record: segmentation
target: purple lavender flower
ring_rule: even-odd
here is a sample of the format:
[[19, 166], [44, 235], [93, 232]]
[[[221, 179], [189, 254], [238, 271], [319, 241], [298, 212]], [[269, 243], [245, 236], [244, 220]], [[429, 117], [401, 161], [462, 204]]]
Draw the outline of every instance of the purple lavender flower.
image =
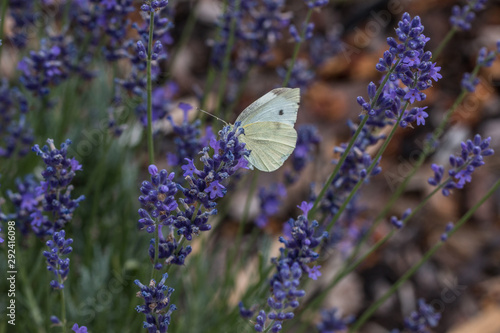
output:
[[268, 224], [270, 217], [278, 213], [283, 199], [285, 198], [287, 193], [286, 189], [284, 185], [280, 183], [274, 183], [267, 187], [261, 187], [258, 194], [260, 201], [260, 213], [256, 219], [255, 222], [258, 227], [262, 229]]
[[[136, 30], [140, 37], [139, 41], [133, 40], [124, 40], [115, 46], [111, 46], [110, 54], [112, 59], [127, 58], [131, 65], [131, 70], [127, 78], [115, 78], [115, 82], [129, 94], [140, 98], [140, 102], [135, 108], [138, 117], [145, 127], [147, 124], [147, 114], [146, 95], [147, 75], [146, 75], [148, 54], [152, 57], [151, 69], [152, 81], [155, 82], [161, 72], [159, 66], [159, 60], [167, 58], [167, 53], [164, 49], [166, 45], [172, 44], [173, 40], [170, 34], [173, 25], [169, 17], [174, 15], [167, 10], [162, 10], [161, 13], [165, 13], [166, 17], [160, 17], [160, 10], [165, 8], [167, 1], [146, 1], [141, 8], [142, 11], [148, 12], [154, 12], [153, 23], [153, 45], [152, 50], [148, 50], [150, 19], [150, 15], [144, 15], [144, 22], [140, 25], [135, 23], [130, 26]], [[174, 84], [168, 83], [165, 87], [153, 89], [153, 121], [163, 119], [169, 112], [172, 107], [171, 100], [177, 89]], [[117, 90], [115, 100], [119, 101], [123, 100], [119, 97], [120, 91]], [[122, 35], [115, 40], [123, 39]], [[126, 24], [129, 23], [127, 19]]]
[[[477, 59], [477, 65], [481, 67], [491, 67], [492, 64], [499, 52], [499, 50], [493, 51], [489, 51], [484, 47], [480, 49]], [[477, 85], [478, 85], [479, 81], [476, 74], [464, 73], [461, 83], [462, 88], [470, 92], [474, 92]], [[496, 45], [500, 45], [500, 41], [498, 41]]]
[[64, 289], [64, 282], [68, 276], [70, 260], [66, 256], [74, 250], [70, 246], [73, 242], [72, 238], [65, 239], [65, 231], [62, 230], [53, 234], [52, 239], [47, 241], [46, 245], [49, 247], [50, 251], [44, 251], [43, 254], [46, 257], [48, 266], [46, 267], [49, 271], [53, 272], [56, 278], [50, 282], [50, 286], [54, 289]]
[[[424, 29], [418, 16], [413, 18], [408, 13], [404, 13], [396, 31], [397, 39], [388, 37], [387, 41], [389, 48], [376, 66], [377, 70], [390, 73], [385, 82], [380, 94], [377, 94], [377, 86], [372, 81], [368, 86], [367, 90], [369, 101], [359, 96], [357, 100], [363, 111], [362, 118], [367, 117], [366, 122], [340, 170], [333, 180], [321, 204], [322, 211], [332, 214], [336, 214], [356, 184], [360, 181], [380, 173], [381, 169], [378, 165], [379, 161], [373, 161], [370, 155], [366, 153], [366, 149], [385, 137], [375, 134], [381, 128], [389, 124], [394, 124], [395, 118], [400, 127], [406, 127], [408, 123], [417, 120], [419, 124], [423, 124], [427, 115], [424, 108], [414, 108], [407, 111], [406, 106], [417, 100], [425, 100], [426, 96], [422, 91], [432, 86], [432, 81], [441, 78], [438, 72], [440, 68], [430, 61], [432, 54], [428, 51], [424, 51], [425, 45], [429, 39], [422, 34]], [[346, 208], [349, 216], [349, 211], [354, 211], [356, 207], [355, 197]], [[335, 149], [335, 153], [344, 153], [347, 145], [343, 144]], [[348, 122], [353, 134], [358, 129], [357, 125]], [[370, 175], [367, 171], [372, 164], [375, 164]]]
[[412, 211], [411, 209], [407, 209], [403, 214], [400, 220], [396, 216], [392, 216], [390, 219], [391, 224], [393, 224], [397, 229], [401, 229], [406, 221], [406, 219], [410, 216]]
[[428, 179], [428, 183], [433, 186], [437, 186], [443, 183], [442, 194], [448, 196], [453, 189], [462, 189], [466, 183], [471, 181], [471, 177], [475, 169], [485, 164], [484, 157], [494, 155], [494, 150], [489, 148], [491, 137], [483, 140], [479, 134], [476, 134], [473, 140], [469, 140], [461, 143], [461, 155], [451, 155], [449, 160], [451, 168], [447, 171], [450, 177], [443, 184], [444, 167], [434, 164], [431, 167], [434, 172], [434, 176]]
[[[219, 132], [220, 139], [211, 138], [210, 147], [204, 147], [200, 153], [202, 165], [202, 170], [196, 167], [193, 160], [187, 158], [187, 162], [183, 167], [185, 178], [184, 183], [176, 182], [174, 173], [169, 173], [165, 170], [160, 171], [154, 166], [150, 166], [151, 181], [143, 181], [141, 188], [142, 195], [138, 198], [142, 206], [139, 211], [141, 228], [146, 229], [149, 233], [158, 232], [159, 238], [159, 249], [158, 258], [163, 260], [167, 264], [173, 264], [182, 265], [186, 257], [192, 251], [190, 246], [178, 248], [179, 244], [176, 236], [190, 240], [201, 232], [210, 230], [211, 226], [208, 222], [209, 217], [218, 213], [215, 208], [217, 199], [224, 196], [226, 192], [223, 182], [241, 168], [247, 168], [248, 163], [246, 159], [250, 152], [245, 149], [244, 143], [239, 142], [238, 136], [244, 132], [237, 122], [233, 127], [227, 126]], [[149, 254], [151, 258], [155, 259], [155, 242], [152, 238], [150, 245]], [[164, 266], [159, 263], [155, 268], [160, 269]], [[164, 237], [163, 230], [167, 231], [168, 237]], [[213, 151], [210, 156], [211, 147]]]
[[286, 184], [289, 185], [295, 183], [303, 169], [304, 169], [307, 163], [313, 159], [312, 153], [317, 147], [321, 140], [316, 127], [312, 125], [305, 124], [298, 127], [297, 132], [297, 140], [296, 147], [294, 151], [291, 156], [292, 166], [292, 171], [285, 171], [285, 176]]
[[23, 179], [16, 179], [15, 181], [18, 193], [15, 193], [11, 190], [7, 190], [7, 196], [13, 204], [15, 212], [6, 216], [5, 220], [15, 220], [17, 223], [20, 230], [23, 235], [27, 234], [31, 230], [32, 214], [37, 211], [43, 197], [38, 194], [37, 188], [40, 184], [35, 179], [33, 175], [28, 175]]
[[52, 139], [47, 140], [48, 145], [41, 149], [36, 144], [32, 149], [37, 155], [41, 157], [46, 165], [46, 169], [42, 173], [43, 180], [37, 190], [37, 195], [43, 196], [42, 205], [42, 209], [35, 210], [31, 215], [32, 219], [32, 227], [36, 235], [40, 236], [51, 235], [58, 231], [62, 230], [65, 226], [72, 218], [74, 210], [79, 206], [79, 202], [85, 199], [83, 195], [74, 200], [71, 196], [74, 187], [71, 184], [76, 172], [82, 169], [81, 165], [73, 158], [67, 158], [67, 148], [71, 143], [70, 139], [63, 143], [62, 142], [60, 150], [56, 148]]
[[251, 1], [240, 1], [239, 10], [235, 10], [235, 0], [231, 0], [227, 7], [232, 9], [225, 12], [218, 22], [221, 27], [221, 34], [219, 40], [214, 43], [211, 58], [212, 64], [220, 71], [223, 67], [223, 61], [229, 42], [230, 29], [232, 20], [236, 20], [235, 43], [232, 47], [238, 51], [231, 67], [229, 75], [232, 80], [241, 80], [251, 67], [262, 64], [270, 60], [271, 55], [269, 51], [273, 45], [283, 37], [283, 30], [289, 25], [289, 15], [283, 12], [285, 5], [285, 1], [281, 0]]
[[35, 29], [37, 20], [39, 15], [35, 9], [35, 3], [31, 1], [15, 0], [9, 0], [9, 12], [12, 17], [14, 22], [13, 31], [13, 35], [11, 38], [12, 43], [18, 48], [22, 49], [26, 47], [29, 36], [30, 29]]
[[475, 12], [477, 12], [484, 9], [486, 4], [487, 0], [467, 0], [467, 5], [461, 7], [457, 5], [453, 6], [452, 10], [452, 14], [450, 18], [450, 22], [452, 26], [458, 29], [464, 30], [466, 31], [471, 29], [471, 24], [475, 17]]
[[343, 332], [348, 329], [348, 325], [354, 321], [354, 317], [350, 316], [342, 320], [338, 312], [338, 308], [333, 308], [330, 310], [326, 310], [322, 311], [321, 315], [322, 319], [320, 323], [316, 327], [320, 333], [328, 333]]
[[412, 313], [409, 317], [405, 319], [404, 327], [411, 332], [420, 333], [428, 333], [431, 331], [427, 330], [431, 327], [436, 327], [441, 317], [441, 315], [435, 311], [435, 309], [430, 305], [425, 303], [424, 299], [418, 299], [418, 310]]
[[88, 331], [87, 332], [87, 327], [85, 326], [80, 326], [76, 323], [72, 326], [72, 330], [76, 333], [87, 333]]
[[148, 286], [142, 284], [138, 279], [133, 282], [141, 289], [137, 294], [137, 297], [144, 299], [144, 305], [136, 306], [136, 312], [143, 313], [146, 315], [146, 321], [143, 322], [143, 327], [147, 329], [149, 333], [166, 333], [170, 324], [171, 316], [172, 312], [177, 309], [174, 304], [170, 304], [171, 296], [174, 291], [174, 289], [167, 286], [165, 284], [168, 274], [165, 273], [157, 286], [155, 280], [151, 280]]
[[171, 116], [167, 117], [171, 124], [176, 137], [174, 140], [175, 149], [175, 153], [167, 153], [167, 160], [170, 166], [174, 166], [178, 165], [187, 159], [192, 159], [203, 147], [207, 146], [211, 140], [215, 140], [215, 136], [210, 126], [206, 128], [205, 136], [202, 136], [200, 128], [201, 122], [199, 119], [191, 123], [189, 121], [189, 112], [194, 108], [190, 105], [185, 103], [180, 103], [179, 106], [184, 112], [184, 117], [183, 122], [179, 125], [175, 124]]
[[454, 224], [451, 222], [450, 222], [446, 225], [445, 230], [445, 231], [441, 236], [441, 241], [445, 242], [448, 238], [449, 232], [454, 228]]
[[[286, 239], [280, 236], [280, 242], [285, 245], [280, 250], [280, 257], [271, 260], [276, 269], [276, 272], [270, 282], [271, 294], [267, 301], [270, 311], [260, 310], [256, 318], [254, 328], [256, 332], [261, 332], [266, 331], [273, 332], [277, 332], [281, 331], [283, 321], [294, 318], [293, 310], [299, 306], [299, 299], [305, 295], [305, 291], [300, 289], [300, 285], [303, 274], [311, 272], [310, 264], [314, 263], [319, 256], [314, 250], [329, 234], [325, 232], [319, 236], [315, 236], [318, 225], [317, 221], [309, 222], [307, 219], [307, 213], [313, 206], [304, 201], [299, 207], [304, 215], [300, 215], [297, 220], [292, 219], [288, 222], [291, 227], [291, 239]], [[244, 314], [247, 318], [251, 316], [250, 312], [240, 305], [240, 313]], [[267, 320], [273, 320], [270, 324], [266, 327]]]
[[8, 158], [14, 155], [23, 156], [27, 154], [34, 140], [33, 131], [26, 119], [26, 114], [28, 110], [28, 103], [26, 99], [17, 88], [10, 87], [7, 80], [3, 79], [0, 88], [0, 139], [2, 143], [0, 147], [0, 157]]

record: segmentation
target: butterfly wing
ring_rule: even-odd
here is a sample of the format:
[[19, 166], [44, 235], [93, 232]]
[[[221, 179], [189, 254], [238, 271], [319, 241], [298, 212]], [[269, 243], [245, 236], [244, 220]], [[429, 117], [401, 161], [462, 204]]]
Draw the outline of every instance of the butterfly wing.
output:
[[244, 130], [244, 135], [239, 136], [240, 140], [246, 143], [247, 149], [251, 151], [248, 159], [251, 164], [261, 171], [270, 172], [279, 168], [291, 154], [295, 148], [297, 139], [297, 133], [292, 125], [286, 123], [266, 121], [264, 122], [256, 122], [243, 126]]
[[278, 88], [272, 90], [257, 100], [245, 109], [238, 117], [235, 121], [240, 121], [242, 126], [257, 122], [268, 122], [266, 121], [284, 123], [292, 126], [296, 123], [298, 109], [300, 100], [300, 88]]

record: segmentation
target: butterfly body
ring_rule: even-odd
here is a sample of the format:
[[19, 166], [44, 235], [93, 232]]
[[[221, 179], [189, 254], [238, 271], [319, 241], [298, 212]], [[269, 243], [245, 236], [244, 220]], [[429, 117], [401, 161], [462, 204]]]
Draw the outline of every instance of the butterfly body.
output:
[[291, 154], [295, 148], [297, 139], [297, 133], [293, 127], [296, 121], [300, 98], [300, 90], [297, 88], [277, 88], [269, 92], [257, 100], [249, 106], [240, 114], [236, 120], [244, 130], [244, 134], [238, 138], [246, 144], [247, 149], [251, 151], [248, 159], [251, 165], [262, 171], [269, 172], [273, 171], [279, 168]]

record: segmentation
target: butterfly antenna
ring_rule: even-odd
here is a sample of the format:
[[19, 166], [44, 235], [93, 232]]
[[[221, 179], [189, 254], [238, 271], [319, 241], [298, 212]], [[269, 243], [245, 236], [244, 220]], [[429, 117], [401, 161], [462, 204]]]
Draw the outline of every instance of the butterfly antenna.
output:
[[222, 122], [227, 126], [230, 125], [227, 122], [220, 118], [206, 111], [199, 108], [197, 108], [198, 110]]

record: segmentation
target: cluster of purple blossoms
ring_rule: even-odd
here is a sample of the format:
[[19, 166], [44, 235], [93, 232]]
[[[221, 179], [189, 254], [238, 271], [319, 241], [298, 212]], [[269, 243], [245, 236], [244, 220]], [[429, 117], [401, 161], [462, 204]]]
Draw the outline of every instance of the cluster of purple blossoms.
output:
[[[407, 318], [405, 318], [404, 325], [405, 329], [410, 332], [417, 333], [430, 333], [429, 328], [433, 328], [437, 326], [441, 317], [432, 306], [426, 303], [423, 299], [418, 299], [418, 310], [414, 312]], [[395, 329], [390, 332], [393, 333], [397, 333], [401, 332], [397, 329]]]
[[27, 90], [31, 91], [36, 95], [44, 96], [50, 93], [50, 86], [58, 86], [68, 78], [71, 74], [76, 73], [85, 79], [89, 79], [93, 77], [93, 73], [89, 69], [90, 58], [79, 56], [80, 51], [74, 41], [69, 38], [62, 35], [58, 35], [41, 40], [41, 50], [36, 52], [32, 51], [18, 63], [18, 68], [21, 72], [20, 80]]
[[183, 111], [184, 115], [183, 122], [179, 125], [175, 124], [172, 117], [168, 116], [167, 118], [171, 124], [174, 132], [176, 136], [174, 140], [175, 149], [175, 153], [167, 153], [167, 161], [169, 165], [174, 166], [180, 165], [187, 158], [191, 158], [197, 154], [204, 147], [208, 146], [211, 140], [215, 139], [215, 135], [212, 130], [211, 126], [207, 126], [204, 137], [201, 134], [201, 129], [200, 131], [201, 122], [199, 119], [191, 123], [189, 121], [189, 112], [194, 108], [190, 105], [185, 103], [180, 103], [179, 106]]
[[[127, 94], [139, 97], [141, 101], [135, 108], [136, 113], [138, 118], [145, 127], [147, 124], [147, 114], [146, 97], [147, 75], [146, 76], [148, 54], [152, 57], [151, 70], [152, 81], [154, 82], [160, 73], [160, 68], [157, 61], [167, 58], [167, 54], [164, 49], [165, 45], [171, 44], [173, 40], [169, 32], [173, 26], [169, 18], [174, 14], [166, 10], [167, 1], [146, 1], [141, 7], [142, 12], [144, 12], [144, 21], [142, 25], [134, 23], [131, 27], [137, 30], [140, 40], [128, 40], [123, 42], [118, 55], [122, 58], [127, 58], [131, 65], [131, 70], [127, 78], [116, 78], [115, 81]], [[161, 92], [172, 88], [171, 84], [167, 83], [164, 87], [158, 87], [153, 90], [160, 93], [153, 95], [155, 100], [161, 99], [162, 103], [156, 103], [153, 99], [153, 122], [162, 119], [170, 112], [171, 104]], [[153, 18], [153, 45], [152, 50], [148, 50], [149, 40], [150, 18], [150, 13], [154, 13]], [[119, 96], [121, 92], [117, 88], [115, 99], [117, 102], [122, 100]], [[166, 17], [161, 17], [159, 13], [165, 13]], [[175, 88], [169, 92], [175, 91]]]
[[443, 183], [444, 167], [440, 165], [432, 164], [431, 168], [434, 172], [434, 176], [428, 179], [428, 183], [433, 186], [443, 185], [442, 190], [443, 195], [448, 196], [453, 189], [462, 189], [466, 183], [471, 181], [471, 177], [475, 169], [485, 164], [484, 157], [494, 155], [494, 150], [490, 148], [489, 149], [491, 138], [489, 137], [483, 140], [479, 134], [476, 134], [473, 140], [469, 140], [461, 143], [461, 155], [451, 155], [449, 160], [451, 168], [447, 171], [450, 177]]
[[[211, 58], [211, 62], [217, 70], [222, 70], [223, 66], [223, 62], [229, 43], [232, 21], [236, 20], [236, 25], [234, 33], [235, 39], [233, 49], [236, 50], [236, 55], [230, 67], [229, 77], [233, 80], [240, 81], [253, 66], [263, 64], [270, 60], [271, 55], [269, 51], [276, 42], [283, 38], [283, 30], [289, 25], [290, 15], [283, 12], [285, 5], [285, 0], [264, 0], [260, 1], [254, 0], [248, 1], [236, 0], [230, 0], [228, 4], [228, 9], [220, 19], [219, 22], [221, 32], [218, 40], [214, 43]], [[239, 7], [235, 6], [237, 1], [239, 2]]]
[[12, 28], [13, 32], [13, 36], [11, 37], [11, 41], [14, 46], [22, 50], [27, 44], [30, 31], [37, 31], [37, 24], [38, 14], [35, 8], [35, 4], [33, 1], [15, 0], [10, 0], [8, 4], [9, 6], [9, 12], [12, 17], [14, 22], [14, 26]]
[[89, 0], [94, 5], [88, 10], [93, 11], [93, 16], [97, 18], [97, 20], [89, 23], [97, 23], [104, 33], [99, 33], [99, 36], [107, 36], [108, 40], [104, 45], [104, 55], [108, 61], [115, 61], [125, 57], [125, 53], [123, 50], [123, 46], [127, 38], [127, 33], [130, 26], [129, 14], [135, 11], [133, 4], [133, 0]]
[[[494, 51], [488, 51], [486, 47], [481, 48], [478, 55], [477, 60], [477, 65], [481, 67], [491, 67], [495, 59], [500, 52], [500, 41], [497, 41], [497, 49]], [[474, 92], [476, 87], [479, 82], [479, 78], [477, 76], [470, 73], [464, 73], [461, 83], [462, 88], [470, 92]]]
[[487, 0], [467, 0], [467, 4], [462, 7], [457, 5], [453, 6], [452, 11], [452, 15], [450, 18], [450, 22], [452, 26], [458, 29], [464, 30], [466, 31], [471, 29], [471, 24], [477, 14], [474, 13], [484, 9], [486, 4]]
[[[291, 24], [289, 27], [289, 32], [292, 37], [296, 43], [299, 43], [303, 41], [301, 35], [297, 29], [295, 25]], [[311, 22], [301, 29], [305, 29], [304, 34], [304, 36], [305, 40], [309, 40], [313, 37], [314, 23]]]
[[320, 136], [317, 129], [314, 125], [306, 124], [298, 126], [297, 133], [297, 140], [295, 149], [291, 157], [292, 170], [285, 171], [285, 184], [290, 185], [296, 182], [302, 171], [306, 166], [308, 162], [313, 160], [313, 153], [317, 148], [321, 140]]
[[338, 308], [333, 308], [330, 310], [326, 310], [322, 311], [321, 316], [322, 318], [320, 323], [316, 327], [319, 333], [329, 333], [342, 332], [348, 329], [348, 325], [354, 321], [354, 317], [352, 316], [342, 319], [338, 313]]
[[[254, 328], [256, 332], [277, 332], [281, 331], [283, 321], [294, 318], [293, 310], [299, 306], [299, 299], [305, 295], [305, 291], [300, 288], [301, 277], [304, 273], [308, 273], [309, 277], [315, 279], [319, 274], [317, 267], [311, 269], [310, 265], [318, 259], [319, 255], [313, 250], [321, 244], [322, 240], [328, 238], [328, 233], [324, 232], [320, 235], [316, 237], [316, 231], [319, 225], [316, 221], [308, 222], [307, 215], [312, 206], [305, 201], [299, 206], [303, 214], [299, 216], [297, 220], [291, 219], [287, 222], [291, 225], [291, 238], [280, 237], [280, 242], [284, 244], [284, 247], [280, 248], [280, 257], [271, 259], [276, 268], [276, 272], [270, 281], [270, 285], [271, 295], [267, 301], [270, 311], [260, 310], [256, 317]], [[240, 303], [240, 315], [246, 318], [252, 318], [254, 315], [254, 311], [245, 309]], [[266, 327], [267, 320], [272, 320], [270, 327]]]
[[406, 221], [407, 218], [411, 215], [412, 211], [409, 207], [402, 215], [402, 216], [399, 220], [396, 216], [392, 216], [390, 219], [391, 224], [397, 228], [397, 229], [401, 229]]
[[[365, 113], [360, 117], [366, 121], [354, 145], [348, 154], [338, 173], [333, 180], [321, 204], [322, 210], [331, 214], [335, 214], [358, 182], [380, 173], [381, 169], [366, 151], [368, 147], [375, 144], [385, 136], [374, 134], [381, 128], [396, 121], [402, 127], [406, 127], [408, 123], [416, 120], [418, 124], [425, 124], [425, 119], [428, 115], [425, 111], [425, 107], [406, 110], [407, 105], [423, 100], [427, 97], [422, 91], [432, 86], [431, 79], [438, 80], [441, 76], [438, 72], [440, 68], [431, 62], [432, 54], [428, 51], [424, 51], [425, 44], [429, 39], [423, 35], [423, 27], [418, 16], [412, 19], [408, 13], [404, 13], [396, 31], [399, 42], [393, 38], [387, 38], [389, 48], [376, 66], [379, 71], [387, 71], [383, 87], [378, 89], [372, 81], [368, 86], [369, 102], [362, 97], [356, 98]], [[345, 143], [335, 149], [335, 152], [343, 154], [347, 147]], [[348, 122], [353, 134], [357, 129], [357, 125]], [[355, 199], [349, 203], [348, 209], [354, 209]], [[373, 165], [370, 175], [366, 172]], [[377, 90], [382, 90], [378, 95]]]
[[80, 202], [86, 198], [83, 195], [75, 199], [72, 198], [72, 193], [73, 187], [71, 183], [75, 175], [76, 171], [82, 170], [82, 167], [76, 159], [67, 157], [67, 151], [68, 147], [71, 143], [70, 139], [61, 144], [60, 150], [56, 148], [52, 139], [47, 139], [48, 144], [41, 149], [37, 144], [32, 149], [37, 155], [41, 157], [46, 165], [46, 169], [41, 173], [44, 179], [36, 189], [36, 196], [43, 196], [42, 203], [42, 209], [36, 209], [31, 215], [32, 220], [31, 225], [36, 235], [40, 237], [53, 234], [63, 229], [67, 223], [71, 221], [74, 210], [78, 207]]
[[37, 190], [39, 183], [35, 180], [34, 176], [30, 174], [23, 179], [15, 179], [16, 187], [18, 192], [15, 193], [11, 190], [7, 190], [7, 196], [14, 207], [15, 212], [6, 216], [4, 220], [14, 220], [18, 223], [18, 227], [23, 235], [26, 235], [31, 229], [31, 225], [32, 219], [31, 214], [38, 210], [38, 207], [42, 199]]
[[[200, 152], [203, 169], [199, 170], [196, 166], [194, 160], [185, 158], [186, 162], [182, 167], [186, 183], [180, 184], [174, 180], [175, 174], [169, 173], [165, 170], [158, 171], [157, 167], [152, 164], [149, 168], [152, 181], [143, 181], [141, 188], [142, 195], [138, 198], [142, 207], [139, 211], [141, 228], [146, 229], [149, 233], [158, 232], [160, 241], [158, 245], [159, 249], [158, 258], [169, 264], [183, 265], [186, 256], [192, 251], [190, 246], [178, 248], [179, 242], [175, 236], [190, 240], [201, 232], [210, 230], [211, 226], [208, 222], [209, 217], [217, 213], [215, 208], [217, 199], [225, 195], [226, 189], [223, 184], [226, 179], [233, 175], [241, 168], [247, 168], [248, 162], [246, 158], [250, 152], [245, 148], [245, 144], [238, 140], [238, 136], [244, 132], [237, 122], [233, 127], [227, 126], [219, 132], [220, 140], [212, 137], [208, 146], [203, 148]], [[153, 260], [155, 256], [155, 242], [153, 238], [150, 245], [149, 254]], [[163, 230], [167, 230], [168, 237], [163, 237]], [[164, 265], [160, 263], [154, 268], [161, 269]], [[175, 195], [181, 193], [183, 197], [181, 197]], [[209, 154], [212, 147], [213, 153]]]
[[14, 155], [23, 156], [27, 154], [34, 141], [33, 131], [26, 120], [26, 114], [28, 110], [28, 103], [26, 99], [17, 88], [10, 87], [6, 80], [2, 80], [0, 88], [0, 149], [0, 157], [8, 158]]
[[146, 328], [149, 333], [166, 333], [170, 324], [172, 312], [177, 309], [175, 305], [170, 303], [170, 299], [171, 295], [174, 291], [174, 289], [169, 287], [164, 283], [169, 275], [165, 273], [159, 283], [157, 285], [155, 280], [151, 280], [148, 286], [142, 284], [138, 279], [133, 282], [141, 289], [137, 293], [137, 297], [144, 299], [144, 305], [136, 306], [136, 312], [143, 313], [146, 315], [146, 321], [143, 322], [143, 327]]
[[69, 255], [72, 251], [72, 247], [70, 246], [73, 242], [72, 238], [65, 239], [65, 230], [60, 230], [62, 231], [56, 232], [52, 235], [52, 239], [47, 241], [46, 244], [50, 250], [48, 251], [44, 251], [43, 254], [46, 258], [47, 264], [48, 264], [47, 269], [52, 272], [53, 272], [56, 278], [50, 282], [50, 286], [54, 289], [64, 289], [64, 282], [68, 276], [69, 270], [70, 259], [65, 256]]
[[270, 217], [278, 213], [283, 199], [287, 196], [287, 191], [284, 185], [280, 183], [274, 183], [268, 187], [261, 187], [259, 190], [258, 196], [260, 200], [260, 212], [255, 221], [255, 223], [258, 227], [262, 229], [267, 226]]

